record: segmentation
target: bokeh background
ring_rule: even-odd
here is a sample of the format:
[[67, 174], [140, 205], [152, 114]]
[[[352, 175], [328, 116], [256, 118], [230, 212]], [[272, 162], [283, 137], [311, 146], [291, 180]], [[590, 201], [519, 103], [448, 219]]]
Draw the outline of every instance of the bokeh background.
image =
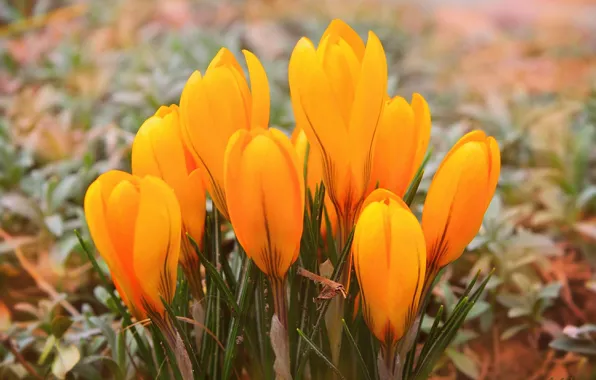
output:
[[16, 346], [25, 361], [38, 368], [54, 368], [47, 354], [57, 314], [84, 316], [88, 322], [67, 326], [60, 338], [65, 348], [63, 359], [75, 366], [72, 373], [84, 379], [85, 367], [102, 357], [101, 340], [111, 336], [105, 325], [107, 296], [77, 243], [73, 230], [79, 229], [88, 237], [82, 210], [83, 191], [98, 174], [113, 168], [127, 169], [131, 141], [140, 124], [162, 104], [177, 103], [185, 81], [193, 70], [203, 70], [222, 45], [237, 54], [245, 47], [259, 56], [268, 72], [272, 94], [272, 125], [290, 132], [293, 127], [287, 80], [287, 61], [294, 44], [303, 34], [317, 41], [330, 19], [343, 18], [365, 37], [370, 28], [383, 40], [389, 64], [390, 92], [408, 98], [417, 91], [429, 101], [433, 120], [432, 155], [421, 189], [425, 191], [434, 170], [448, 148], [464, 133], [478, 127], [497, 137], [502, 150], [502, 177], [482, 229], [465, 254], [442, 277], [426, 320], [430, 322], [440, 302], [450, 310], [472, 274], [497, 268], [486, 293], [436, 369], [433, 379], [595, 379], [596, 340], [596, 2], [592, 0], [430, 0], [416, 1], [366, 0], [88, 0], [1, 0], [0, 9], [0, 379], [26, 376], [24, 365], [9, 349]]

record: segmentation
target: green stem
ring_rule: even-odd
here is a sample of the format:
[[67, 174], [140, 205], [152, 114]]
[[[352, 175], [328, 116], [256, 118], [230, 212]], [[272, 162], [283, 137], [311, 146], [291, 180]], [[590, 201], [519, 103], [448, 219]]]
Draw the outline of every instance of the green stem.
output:
[[[220, 227], [219, 214], [218, 209], [214, 207], [213, 213], [214, 217], [214, 239], [215, 243], [214, 252], [214, 260], [215, 268], [219, 270], [221, 268], [220, 259], [220, 250], [221, 246], [220, 233]], [[215, 334], [218, 338], [218, 340], [221, 335], [221, 314], [220, 316], [221, 306], [220, 293], [219, 288], [216, 292], [216, 305], [214, 310], [215, 312]], [[219, 362], [219, 355], [216, 353], [213, 357], [212, 370], [212, 374], [213, 378], [218, 378]]]
[[183, 234], [182, 239], [182, 248], [183, 256], [180, 261], [185, 276], [188, 282], [193, 298], [197, 301], [201, 302], [204, 297], [200, 267], [199, 257], [195, 251], [190, 240], [186, 234]]
[[396, 353], [395, 344], [387, 343], [383, 345], [382, 353], [386, 368], [387, 372], [390, 378], [394, 378], [396, 360], [395, 359]]
[[274, 277], [272, 275], [269, 279], [273, 297], [274, 305], [274, 310], [279, 319], [286, 331], [288, 330], [288, 313], [286, 300], [285, 293], [285, 289], [286, 277], [282, 278]]

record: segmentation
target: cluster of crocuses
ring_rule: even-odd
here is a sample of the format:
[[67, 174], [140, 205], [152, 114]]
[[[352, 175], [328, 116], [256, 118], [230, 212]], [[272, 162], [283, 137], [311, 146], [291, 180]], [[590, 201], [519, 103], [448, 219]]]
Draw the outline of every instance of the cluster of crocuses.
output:
[[341, 250], [355, 228], [351, 252], [345, 262], [342, 281], [347, 289], [353, 267], [359, 284], [363, 316], [372, 333], [380, 340], [386, 355], [394, 355], [397, 342], [404, 336], [420, 312], [421, 297], [440, 269], [459, 257], [478, 231], [497, 184], [500, 168], [500, 155], [496, 141], [479, 130], [468, 133], [447, 153], [435, 174], [425, 200], [421, 224], [402, 199], [421, 165], [429, 144], [431, 121], [428, 105], [422, 96], [414, 93], [411, 102], [387, 95], [387, 64], [383, 47], [376, 35], [370, 31], [366, 43], [343, 21], [333, 20], [316, 46], [306, 38], [299, 39], [289, 60], [289, 84], [296, 127], [291, 139], [280, 131], [269, 127], [270, 99], [267, 74], [255, 54], [243, 51], [250, 80], [231, 52], [224, 48], [216, 55], [204, 73], [193, 72], [183, 90], [179, 105], [163, 106], [141, 126], [132, 146], [132, 174], [114, 170], [101, 175], [88, 189], [85, 199], [85, 212], [92, 238], [109, 268], [120, 295], [136, 318], [164, 319], [162, 299], [171, 303], [175, 290], [179, 262], [197, 299], [203, 296], [200, 263], [187, 235], [200, 244], [203, 237], [207, 191], [221, 215], [231, 223], [240, 246], [269, 279], [275, 298], [275, 312], [283, 325], [287, 327], [284, 282], [288, 269], [298, 259], [305, 209], [305, 194], [322, 181], [326, 189], [325, 208], [331, 222], [329, 232], [323, 222], [323, 234], [332, 234]]

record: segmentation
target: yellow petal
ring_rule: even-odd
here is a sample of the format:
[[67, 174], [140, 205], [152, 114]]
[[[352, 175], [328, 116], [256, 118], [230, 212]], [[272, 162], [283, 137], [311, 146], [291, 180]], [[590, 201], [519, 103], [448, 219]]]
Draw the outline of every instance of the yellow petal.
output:
[[389, 306], [387, 297], [389, 274], [388, 259], [391, 240], [389, 221], [386, 215], [385, 206], [381, 203], [375, 202], [364, 209], [359, 218], [356, 227], [353, 244], [354, 265], [356, 272], [364, 305], [363, 310], [365, 320], [373, 333], [381, 340], [389, 319], [387, 312]]
[[362, 60], [365, 52], [365, 47], [364, 43], [358, 34], [347, 24], [343, 20], [335, 19], [331, 21], [328, 27], [322, 35], [321, 40], [322, 41], [326, 38], [330, 37], [334, 39], [342, 39], [346, 41], [354, 52], [360, 61]]
[[171, 112], [162, 117], [154, 116], [148, 119], [139, 129], [133, 142], [132, 151], [132, 168], [133, 174], [138, 176], [153, 175], [162, 179], [178, 193], [183, 191], [186, 186], [186, 179], [188, 175], [185, 152], [180, 131], [178, 112]]
[[201, 170], [197, 169], [188, 176], [186, 191], [181, 199], [180, 204], [182, 212], [183, 224], [188, 232], [198, 244], [201, 244], [203, 238], [206, 209], [206, 201], [204, 185]]
[[223, 68], [230, 71], [230, 73], [235, 80], [237, 87], [241, 95], [243, 107], [241, 109], [245, 111], [240, 113], [238, 109], [236, 112], [241, 114], [245, 117], [245, 121], [249, 122], [251, 119], [252, 100], [245, 76], [242, 68], [232, 53], [227, 48], [221, 48], [217, 55], [212, 60], [206, 72], [207, 75], [216, 68]]
[[223, 180], [223, 158], [229, 137], [239, 128], [248, 129], [249, 123], [245, 113], [238, 111], [245, 108], [245, 100], [236, 77], [235, 71], [227, 67], [217, 65], [208, 69], [208, 73], [200, 81], [194, 80], [192, 84], [194, 88], [185, 89], [191, 85], [186, 86], [181, 99], [181, 112], [183, 120], [184, 138], [190, 151], [194, 153], [195, 158], [203, 167], [209, 182], [209, 190], [216, 206], [227, 219], [227, 210]]
[[367, 198], [364, 209], [357, 222], [353, 248], [355, 268], [360, 286], [365, 320], [376, 337], [383, 342], [390, 338], [390, 343], [394, 343], [403, 336], [416, 314], [425, 277], [426, 257], [424, 239], [419, 223], [409, 209], [397, 196], [386, 190], [378, 189]]
[[115, 186], [108, 199], [106, 210], [106, 219], [111, 239], [126, 275], [135, 275], [132, 266], [132, 253], [134, 241], [134, 229], [137, 219], [139, 203], [139, 193], [136, 185], [128, 181], [123, 181]]
[[187, 81], [182, 91], [180, 101], [180, 112], [181, 129], [184, 145], [186, 146], [196, 162], [200, 162], [200, 158], [198, 155], [199, 140], [195, 133], [197, 124], [206, 121], [203, 114], [196, 109], [200, 106], [199, 102], [204, 100], [204, 94], [202, 76], [199, 71], [194, 71]]
[[226, 67], [234, 70], [243, 76], [245, 75], [241, 66], [236, 59], [231, 51], [224, 47], [222, 47], [215, 56], [210, 63], [207, 69], [209, 71], [219, 67]]
[[129, 173], [113, 170], [100, 175], [88, 188], [85, 196], [84, 207], [86, 220], [93, 240], [99, 252], [109, 266], [115, 266], [118, 259], [114, 245], [112, 243], [106, 216], [106, 211], [108, 199], [115, 186], [123, 181], [128, 180], [132, 177]]
[[500, 151], [497, 142], [492, 136], [487, 138], [487, 142], [489, 151], [489, 177], [487, 195], [487, 199], [489, 204], [494, 194], [500, 174], [501, 161], [500, 156]]
[[246, 60], [251, 82], [252, 109], [251, 114], [251, 122], [250, 127], [268, 128], [269, 121], [270, 99], [269, 87], [266, 73], [261, 63], [254, 54], [247, 50], [242, 50]]
[[342, 157], [346, 155], [347, 133], [346, 135], [347, 125], [343, 121], [338, 106], [334, 100], [333, 93], [329, 81], [318, 60], [312, 43], [307, 38], [302, 38], [297, 44], [291, 57], [289, 66], [290, 86], [298, 108], [302, 109], [306, 117], [305, 123], [301, 125], [311, 143], [323, 146], [323, 150], [335, 157]]
[[417, 142], [416, 155], [413, 162], [411, 171], [408, 182], [412, 181], [414, 176], [421, 164], [427, 151], [430, 139], [431, 127], [431, 114], [426, 100], [418, 93], [414, 93], [412, 97], [411, 106], [414, 112], [415, 118], [415, 129], [418, 133], [416, 138]]
[[323, 159], [326, 186], [332, 198], [339, 199], [343, 189], [347, 188], [349, 183], [348, 172], [349, 164], [347, 127], [343, 120], [338, 106], [334, 99], [332, 90], [326, 76], [321, 67], [311, 42], [304, 37], [297, 44], [290, 59], [289, 72], [290, 86], [293, 106], [298, 125], [303, 128], [311, 144], [321, 152]]
[[377, 184], [382, 188], [388, 189], [400, 196], [404, 195], [409, 184], [416, 153], [417, 145], [416, 137], [417, 133], [414, 121], [414, 112], [408, 103], [402, 97], [395, 97], [386, 104], [377, 132], [373, 158], [371, 179], [368, 187], [369, 191], [373, 190]]
[[328, 41], [324, 39], [324, 44], [317, 49], [317, 56], [318, 56], [333, 93], [333, 99], [335, 100], [345, 124], [349, 126], [351, 112], [354, 100], [356, 85], [360, 76], [360, 63], [354, 52], [343, 40], [339, 40], [335, 43], [327, 43]]
[[115, 186], [108, 199], [106, 210], [106, 218], [112, 243], [118, 256], [118, 265], [121, 269], [122, 273], [118, 280], [128, 299], [137, 309], [142, 309], [140, 302], [140, 289], [139, 280], [134, 270], [133, 256], [134, 238], [134, 231], [137, 220], [139, 205], [139, 196], [138, 181], [122, 181]]
[[172, 113], [178, 114], [179, 113], [179, 109], [178, 105], [174, 104], [169, 105], [171, 106], [160, 106], [154, 115], [160, 118], [163, 118]]
[[460, 147], [466, 143], [476, 141], [480, 142], [485, 141], [486, 135], [484, 131], [480, 130], [474, 130], [469, 132], [460, 138], [456, 143], [449, 151], [442, 161], [437, 169], [437, 173], [441, 168], [441, 166], [447, 162], [451, 154], [457, 152]]
[[140, 195], [138, 217], [134, 233], [134, 271], [141, 280], [140, 285], [143, 292], [143, 303], [159, 312], [163, 312], [164, 308], [159, 296], [164, 298], [166, 302], [171, 302], [175, 292], [177, 273], [177, 267], [180, 249], [181, 229], [181, 220], [180, 209], [174, 193], [162, 180], [152, 176], [146, 176], [140, 180]]
[[464, 142], [458, 142], [447, 155], [436, 172], [428, 192], [423, 212], [422, 223], [426, 238], [429, 265], [437, 269], [458, 258], [469, 243], [477, 233], [481, 225], [484, 214], [494, 192], [494, 188], [490, 189], [491, 181], [496, 185], [496, 181], [490, 177], [491, 154], [490, 145], [483, 133], [473, 133], [463, 137]]
[[226, 154], [226, 179], [225, 184], [231, 221], [240, 244], [263, 272], [268, 275], [283, 278], [289, 267], [297, 257], [302, 229], [304, 202], [304, 183], [298, 169], [298, 159], [288, 138], [279, 131], [256, 129], [249, 132], [239, 131], [231, 138]]
[[137, 318], [143, 318], [143, 313], [137, 302], [140, 292], [138, 281], [132, 267], [132, 248], [131, 231], [136, 220], [138, 201], [136, 187], [139, 181], [136, 177], [124, 172], [114, 170], [103, 174], [89, 186], [85, 198], [85, 214], [91, 235], [98, 250], [110, 269], [113, 280], [117, 287], [121, 297]]
[[363, 202], [362, 209], [366, 208], [370, 204], [377, 202], [385, 203], [394, 202], [398, 203], [402, 208], [409, 209], [408, 207], [398, 195], [391, 191], [383, 188], [378, 188], [369, 194]]
[[349, 137], [352, 165], [356, 189], [360, 192], [360, 197], [364, 196], [370, 177], [373, 141], [383, 110], [387, 89], [387, 65], [384, 50], [376, 35], [370, 32], [363, 60], [361, 75], [356, 90], [349, 126]]

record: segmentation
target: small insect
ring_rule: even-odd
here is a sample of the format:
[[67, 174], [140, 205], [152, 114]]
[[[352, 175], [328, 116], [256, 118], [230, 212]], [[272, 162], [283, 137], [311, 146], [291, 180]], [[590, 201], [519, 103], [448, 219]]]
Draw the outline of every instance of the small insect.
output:
[[331, 299], [340, 294], [346, 299], [345, 287], [341, 284], [324, 277], [318, 275], [302, 268], [298, 268], [297, 274], [309, 279], [313, 281], [321, 284], [324, 286], [319, 295], [317, 296], [316, 301], [319, 301]]

